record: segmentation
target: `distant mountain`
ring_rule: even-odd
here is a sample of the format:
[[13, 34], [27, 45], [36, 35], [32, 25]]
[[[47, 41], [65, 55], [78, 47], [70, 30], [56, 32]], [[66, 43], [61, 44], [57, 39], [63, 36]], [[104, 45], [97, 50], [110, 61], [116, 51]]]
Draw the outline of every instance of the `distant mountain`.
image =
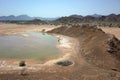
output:
[[45, 20], [46, 21], [47, 20], [51, 21], [49, 20], [54, 20], [58, 18], [48, 18], [36, 17], [31, 17], [27, 15], [21, 15], [17, 16], [11, 15], [9, 16], [0, 16], [0, 21], [9, 21], [7, 20], [12, 21], [19, 21], [23, 20], [26, 21], [36, 19]]
[[0, 20], [12, 20], [16, 17], [13, 15], [9, 15], [11, 16], [2, 16], [1, 15]]
[[69, 17], [79, 18], [83, 18], [83, 16], [82, 15], [78, 15], [74, 14], [76, 15], [70, 15]]
[[99, 22], [109, 22], [120, 23], [120, 14], [116, 15], [116, 14], [105, 15], [107, 16], [95, 14], [93, 15], [84, 16], [78, 15], [73, 15], [65, 17], [57, 18], [59, 19], [55, 20], [56, 23], [63, 24], [73, 24], [86, 23]]
[[53, 22], [57, 23], [68, 24], [75, 23], [79, 23], [83, 20], [81, 18], [73, 17], [69, 16], [71, 17], [63, 17], [59, 18]]
[[[44, 21], [39, 19], [32, 19], [34, 20], [24, 21], [23, 24], [46, 24], [48, 23]], [[18, 21], [18, 23], [19, 23], [19, 22]]]
[[91, 16], [97, 18], [98, 18], [104, 15], [94, 14], [93, 15], [89, 15], [87, 16]]
[[67, 17], [54, 18], [50, 18], [36, 17], [31, 17], [27, 15], [22, 15], [16, 16], [12, 15], [8, 16], [0, 16], [0, 21], [30, 21], [36, 19], [38, 19], [44, 21], [53, 21], [59, 23], [63, 23], [68, 24], [73, 23], [88, 22], [92, 22], [96, 21], [100, 22], [98, 21], [107, 22], [119, 22], [120, 24], [120, 14], [116, 15], [116, 14], [105, 15], [107, 16], [103, 15], [100, 15], [96, 14], [84, 16], [80, 15], [78, 15], [74, 14], [76, 15], [65, 16]]
[[[74, 15], [70, 15], [69, 17], [82, 18], [85, 16], [74, 14]], [[101, 17], [103, 15], [96, 14], [92, 14], [94, 15], [86, 15], [89, 16], [97, 18]]]
[[[115, 14], [111, 14], [107, 16], [106, 15], [105, 21], [111, 21], [114, 22], [112, 21], [117, 22], [120, 17], [120, 16], [119, 16]], [[119, 20], [119, 22], [120, 22], [120, 21]]]
[[9, 16], [1, 16], [0, 19], [1, 21], [5, 21], [9, 20], [9, 21], [22, 20], [30, 20], [35, 19], [26, 15], [21, 15], [17, 16], [11, 15]]
[[18, 15], [20, 16], [16, 16], [15, 19], [18, 20], [30, 20], [34, 19], [34, 18], [27, 15]]
[[44, 21], [52, 21], [57, 19], [59, 18], [45, 18], [39, 17], [35, 17], [36, 19], [40, 19]]

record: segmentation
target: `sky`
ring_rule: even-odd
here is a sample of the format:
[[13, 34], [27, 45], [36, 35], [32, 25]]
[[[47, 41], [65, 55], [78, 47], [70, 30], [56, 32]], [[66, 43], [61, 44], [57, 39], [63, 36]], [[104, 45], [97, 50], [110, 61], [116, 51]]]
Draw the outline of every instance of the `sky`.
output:
[[36, 16], [43, 17], [53, 17], [68, 16], [74, 14], [83, 15], [83, 16], [87, 15], [98, 14], [106, 15], [114, 13], [116, 14], [120, 14], [120, 0], [0, 0], [0, 16], [4, 16], [13, 15], [17, 16], [18, 15], [24, 14], [34, 17], [38, 17]]

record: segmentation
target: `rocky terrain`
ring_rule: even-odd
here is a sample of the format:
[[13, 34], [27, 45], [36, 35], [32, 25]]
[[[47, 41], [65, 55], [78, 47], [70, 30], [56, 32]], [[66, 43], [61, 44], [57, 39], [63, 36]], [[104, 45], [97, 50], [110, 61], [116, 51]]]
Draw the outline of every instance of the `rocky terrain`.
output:
[[102, 15], [95, 14], [93, 15], [88, 15], [84, 16], [75, 14], [75, 15], [66, 16], [57, 18], [47, 18], [35, 17], [31, 17], [27, 15], [22, 15], [16, 16], [12, 15], [8, 16], [0, 16], [0, 22], [10, 23], [21, 24], [32, 24], [41, 25], [45, 24], [54, 25], [80, 25], [87, 24], [96, 26], [107, 27], [120, 27], [120, 14], [116, 14]]
[[[18, 70], [13, 70], [8, 72], [4, 71], [0, 73], [0, 80], [34, 80], [32, 79], [41, 80], [120, 80], [120, 40], [118, 39], [113, 35], [109, 34], [105, 32], [101, 29], [96, 27], [85, 25], [81, 26], [65, 26], [53, 28], [48, 30], [47, 32], [54, 35], [54, 36], [58, 37], [58, 39], [61, 43], [65, 43], [61, 45], [59, 45], [63, 48], [60, 48], [62, 54], [65, 54], [60, 58], [56, 60], [53, 60], [46, 62], [44, 68], [40, 66], [38, 67], [42, 69], [37, 70], [33, 71], [35, 70], [30, 71], [28, 70], [26, 71], [26, 75], [20, 75], [18, 72]], [[20, 29], [18, 26], [16, 30], [21, 31]], [[14, 31], [15, 29], [10, 28], [10, 31]], [[30, 30], [36, 29], [32, 27], [31, 26]], [[41, 29], [37, 27], [37, 31]]]
[[117, 14], [112, 14], [108, 15], [88, 15], [88, 16], [74, 15], [68, 16], [59, 18], [53, 22], [56, 24], [69, 25], [83, 24], [87, 24], [99, 26], [103, 26], [116, 27], [120, 27], [120, 23], [119, 25], [120, 21], [120, 14], [116, 15]]
[[[55, 29], [51, 31], [50, 32], [58, 34], [60, 34], [76, 38], [79, 42], [79, 53], [77, 53], [77, 55], [78, 57], [74, 59], [79, 66], [81, 66], [80, 59], [81, 61], [81, 55], [87, 64], [87, 65], [85, 63], [84, 65], [90, 68], [90, 67], [94, 67], [94, 69], [93, 70], [97, 69], [98, 72], [101, 72], [101, 70], [106, 71], [107, 71], [108, 74], [113, 74], [111, 73], [116, 72], [116, 76], [118, 72], [119, 75], [120, 67], [120, 42], [114, 35], [108, 34], [104, 32], [100, 29], [95, 27], [89, 26], [83, 25], [85, 26], [81, 26], [65, 27], [65, 26]], [[93, 75], [92, 76], [92, 80], [108, 80], [112, 79], [112, 76], [107, 79], [107, 75], [102, 75], [102, 76], [96, 73], [97, 74], [99, 75], [95, 76], [94, 74], [94, 77], [93, 79]], [[114, 76], [114, 79], [118, 79], [119, 80], [120, 78], [120, 77]], [[84, 80], [90, 80], [91, 76], [90, 75], [88, 79], [81, 79]], [[90, 74], [93, 74], [96, 72], [92, 71], [89, 72], [91, 72]], [[83, 72], [85, 72], [87, 72], [83, 70], [85, 69], [80, 70]], [[102, 74], [105, 74], [103, 71]], [[82, 68], [78, 68], [78, 70], [80, 69]], [[101, 78], [98, 77], [101, 76]], [[90, 70], [92, 70], [91, 68]], [[89, 67], [88, 65], [89, 64]], [[87, 78], [87, 75], [86, 76]]]

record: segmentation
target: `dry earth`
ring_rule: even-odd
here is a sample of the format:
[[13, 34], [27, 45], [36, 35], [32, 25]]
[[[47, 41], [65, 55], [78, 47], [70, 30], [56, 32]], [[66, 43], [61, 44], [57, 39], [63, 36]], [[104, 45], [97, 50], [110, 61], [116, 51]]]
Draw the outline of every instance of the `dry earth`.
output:
[[[14, 35], [19, 35], [16, 33], [20, 32], [29, 31], [41, 32], [44, 28], [45, 30], [46, 31], [51, 30], [57, 27], [58, 27], [60, 26], [46, 25], [21, 25], [15, 24], [11, 24], [7, 23], [9, 24], [5, 23], [7, 24], [3, 23], [0, 23], [0, 34], [1, 36]], [[25, 36], [27, 35], [22, 35]]]
[[[61, 34], [72, 37], [78, 40], [78, 44], [80, 45], [76, 47], [79, 48], [75, 51], [78, 51], [77, 56], [76, 54], [77, 57], [71, 59], [74, 59], [75, 64], [73, 71], [74, 75], [75, 73], [73, 80], [78, 80], [76, 79], [85, 80], [119, 80], [120, 78], [120, 72], [119, 74], [120, 68], [120, 41], [114, 36], [110, 34], [104, 32], [100, 29], [95, 27], [89, 26], [82, 26], [64, 27], [64, 26], [62, 27], [48, 32], [52, 33]], [[78, 76], [79, 74], [79, 78], [75, 79], [75, 76]], [[111, 74], [115, 74], [114, 77], [112, 76], [111, 75]], [[74, 68], [76, 71], [77, 72], [74, 72]], [[115, 34], [114, 32], [115, 36], [116, 35], [120, 33]], [[83, 62], [80, 61], [82, 60]], [[80, 64], [83, 63], [82, 65]], [[84, 74], [84, 78], [83, 76]]]
[[107, 33], [115, 35], [120, 41], [120, 28], [107, 27], [102, 27], [101, 29]]
[[[61, 55], [62, 54], [58, 59], [51, 60], [43, 64], [38, 64], [35, 66], [33, 67], [35, 68], [34, 70], [32, 65], [32, 70], [30, 66], [28, 66], [26, 71], [26, 75], [19, 75], [20, 69], [11, 70], [11, 68], [8, 70], [4, 70], [5, 68], [2, 69], [0, 75], [0, 80], [120, 80], [120, 61], [119, 59], [120, 49], [118, 48], [120, 45], [120, 43], [118, 44], [117, 45], [118, 40], [112, 36], [107, 34], [106, 33], [110, 33], [115, 35], [116, 37], [120, 39], [119, 35], [120, 33], [118, 28], [108, 28], [102, 28], [103, 30], [95, 28], [83, 27], [76, 26], [74, 27], [62, 27], [62, 28], [58, 26], [60, 28], [56, 29], [53, 29], [57, 27], [56, 26], [50, 27], [46, 25], [43, 26], [29, 25], [29, 27], [28, 27], [25, 25], [20, 26], [22, 25], [8, 24], [0, 24], [0, 34], [3, 35], [13, 35], [13, 33], [24, 31], [41, 31], [43, 28], [47, 30], [47, 28], [49, 32], [49, 30], [53, 30], [48, 33], [55, 33], [53, 34], [56, 38], [57, 36], [60, 40], [58, 47], [61, 51]], [[107, 42], [108, 42], [111, 40], [119, 50], [115, 52], [117, 53], [111, 54], [106, 50], [111, 49], [111, 47]], [[73, 62], [73, 64], [69, 66], [64, 66], [56, 65], [55, 63], [59, 61], [66, 61], [64, 60], [68, 60], [72, 62]], [[113, 48], [112, 51], [114, 48], [114, 46], [112, 48]], [[105, 33], [103, 31], [107, 32]], [[115, 56], [118, 56], [118, 59], [117, 57]]]

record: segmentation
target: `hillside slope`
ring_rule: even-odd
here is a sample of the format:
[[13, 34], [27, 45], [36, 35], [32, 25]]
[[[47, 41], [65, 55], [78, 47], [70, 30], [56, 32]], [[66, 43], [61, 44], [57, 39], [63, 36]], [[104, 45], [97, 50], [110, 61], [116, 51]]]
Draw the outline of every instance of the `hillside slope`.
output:
[[[91, 66], [94, 67], [92, 66], [96, 67], [93, 69], [99, 68], [96, 70], [100, 71], [103, 70], [110, 71], [114, 71], [118, 73], [120, 73], [120, 42], [114, 35], [108, 34], [107, 34], [100, 29], [95, 27], [89, 26], [85, 26], [85, 25], [83, 26], [75, 26], [69, 27], [63, 26], [48, 32], [49, 33], [61, 34], [64, 35], [76, 38], [77, 40], [78, 38], [79, 44], [79, 53], [77, 54], [78, 58], [74, 59], [79, 66], [80, 62], [79, 64], [80, 57], [78, 56], [82, 56], [85, 61], [90, 65], [88, 66], [86, 66], [90, 68]], [[97, 80], [110, 80], [111, 79], [109, 76], [109, 79], [105, 79], [104, 76], [107, 76], [105, 75], [100, 77], [103, 79], [96, 78], [98, 79]], [[116, 80], [119, 80], [117, 79], [119, 78], [115, 77]], [[93, 72], [90, 73], [93, 74], [94, 74], [94, 70]], [[81, 70], [84, 72], [84, 69]], [[104, 72], [102, 73], [104, 74]], [[96, 80], [96, 79], [94, 78], [95, 80]], [[80, 67], [79, 68], [80, 70]]]

